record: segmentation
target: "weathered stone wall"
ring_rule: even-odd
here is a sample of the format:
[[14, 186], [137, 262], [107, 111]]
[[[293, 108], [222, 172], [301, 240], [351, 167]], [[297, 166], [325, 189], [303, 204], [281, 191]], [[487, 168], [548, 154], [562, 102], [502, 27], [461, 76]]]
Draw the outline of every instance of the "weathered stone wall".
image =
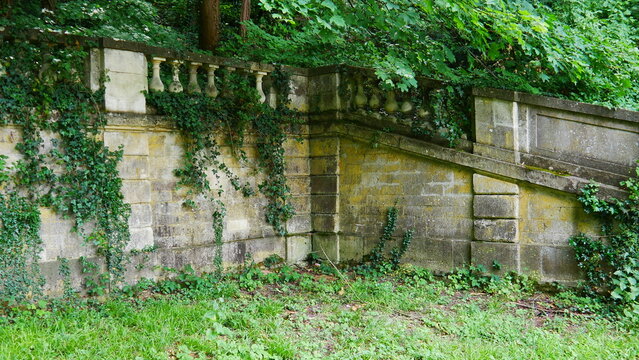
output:
[[340, 260], [360, 259], [375, 246], [385, 222], [387, 209], [395, 204], [399, 208], [398, 235], [410, 228], [415, 229], [415, 236], [405, 260], [440, 271], [448, 271], [469, 262], [470, 240], [472, 236], [472, 172], [467, 169], [414, 156], [369, 143], [344, 139], [341, 141], [340, 162]]
[[[135, 255], [128, 267], [127, 280], [133, 281], [142, 277], [157, 277], [162, 273], [155, 267], [164, 266], [180, 269], [188, 264], [201, 271], [212, 271], [214, 267], [215, 246], [212, 224], [210, 200], [197, 197], [198, 210], [192, 210], [183, 206], [185, 190], [176, 190], [177, 179], [172, 171], [182, 164], [182, 138], [162, 117], [111, 114], [108, 125], [102, 135], [106, 145], [113, 149], [123, 146], [124, 155], [119, 167], [125, 201], [131, 205], [131, 216], [129, 222], [131, 237], [127, 250], [141, 250], [152, 246], [158, 249], [150, 253]], [[302, 127], [301, 133], [290, 134], [285, 144], [286, 173], [292, 194], [291, 202], [297, 213], [287, 224], [288, 235], [279, 237], [265, 220], [264, 210], [268, 201], [261, 195], [245, 198], [233, 189], [224, 175], [218, 180], [211, 173], [209, 179], [213, 187], [220, 187], [225, 190], [220, 199], [228, 206], [222, 246], [223, 261], [226, 266], [241, 264], [248, 254], [257, 262], [272, 254], [276, 254], [294, 263], [304, 259], [311, 250], [310, 188], [309, 143], [306, 127]], [[41, 208], [43, 249], [41, 260], [48, 289], [60, 289], [59, 258], [70, 259], [73, 284], [79, 288], [82, 278], [78, 258], [82, 256], [92, 261], [97, 260], [94, 248], [71, 231], [72, 221], [61, 218], [50, 210]], [[244, 149], [248, 156], [248, 162], [240, 163], [232, 154], [229, 146], [222, 146], [222, 160], [243, 180], [248, 179], [255, 190], [264, 177], [256, 169], [256, 150], [253, 137], [249, 136]], [[14, 147], [20, 140], [20, 128], [0, 128], [0, 146], [4, 154], [14, 161], [20, 157]]]
[[[92, 49], [86, 81], [95, 89], [102, 74], [107, 74], [105, 105], [109, 121], [102, 137], [109, 147], [123, 146], [125, 156], [120, 166], [125, 200], [132, 205], [130, 251], [154, 245], [157, 251], [134, 256], [127, 275], [129, 279], [158, 276], [155, 265], [179, 268], [190, 263], [199, 271], [211, 271], [215, 252], [210, 207], [205, 199], [196, 199], [201, 208], [195, 211], [182, 207], [185, 193], [175, 190], [176, 179], [172, 171], [181, 164], [182, 140], [175, 129], [161, 116], [148, 115], [143, 92], [151, 78], [147, 64], [184, 59], [190, 67], [203, 65], [209, 70], [221, 66], [256, 77], [256, 87], [269, 105], [288, 97], [292, 106], [309, 116], [300, 134], [291, 134], [286, 144], [287, 174], [297, 215], [287, 224], [288, 236], [277, 236], [264, 219], [264, 197], [245, 198], [232, 190], [225, 178], [209, 180], [225, 189], [222, 198], [228, 209], [224, 233], [223, 259], [226, 265], [241, 263], [249, 252], [256, 261], [275, 253], [292, 262], [301, 261], [310, 251], [337, 261], [357, 260], [370, 251], [380, 236], [388, 208], [396, 204], [399, 209], [398, 238], [403, 230], [414, 229], [416, 237], [404, 260], [444, 272], [465, 264], [478, 264], [495, 273], [511, 270], [536, 274], [544, 281], [572, 283], [581, 277], [566, 239], [580, 232], [597, 233], [598, 224], [583, 212], [576, 198], [579, 189], [592, 178], [603, 183], [603, 194], [622, 196], [617, 183], [629, 175], [635, 159], [639, 158], [639, 114], [513, 92], [488, 89], [475, 90], [474, 133], [453, 149], [441, 145], [442, 137], [415, 136], [406, 120], [412, 116], [427, 119], [428, 114], [402, 95], [364, 88], [362, 79], [373, 74], [368, 70], [337, 67], [310, 69], [291, 69], [291, 94], [276, 94], [267, 75], [273, 66], [192, 54], [177, 54], [169, 50], [103, 39], [104, 49]], [[58, 257], [70, 258], [75, 285], [80, 285], [78, 257], [95, 257], [95, 251], [70, 232], [71, 223], [42, 208], [44, 250], [41, 257], [49, 288], [59, 288]], [[238, 163], [228, 147], [223, 147], [223, 160], [237, 174], [255, 186], [262, 178], [251, 163]], [[13, 146], [20, 140], [20, 128], [7, 126], [0, 129], [0, 151], [13, 161], [19, 157]], [[245, 149], [250, 159], [255, 159], [254, 139], [248, 138]], [[436, 82], [423, 81], [422, 86], [437, 86]]]

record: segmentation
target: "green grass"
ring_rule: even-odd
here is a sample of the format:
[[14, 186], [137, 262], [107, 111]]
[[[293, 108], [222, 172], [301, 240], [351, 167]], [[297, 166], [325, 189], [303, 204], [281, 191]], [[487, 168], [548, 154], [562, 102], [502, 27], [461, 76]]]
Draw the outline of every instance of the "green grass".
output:
[[15, 316], [0, 326], [0, 359], [399, 359], [635, 359], [639, 357], [639, 338], [634, 334], [601, 317], [571, 313], [559, 307], [552, 297], [538, 293], [530, 295], [515, 293], [504, 296], [456, 290], [440, 281], [415, 281], [409, 286], [396, 278], [345, 280], [305, 273], [300, 276], [288, 274], [284, 281], [277, 273], [265, 274], [258, 272], [246, 287], [256, 290], [242, 291], [238, 284], [247, 284], [247, 278], [231, 278], [212, 286], [186, 290], [177, 295], [161, 295], [143, 290], [134, 297], [115, 299], [93, 306], [84, 305], [64, 310], [31, 312]]

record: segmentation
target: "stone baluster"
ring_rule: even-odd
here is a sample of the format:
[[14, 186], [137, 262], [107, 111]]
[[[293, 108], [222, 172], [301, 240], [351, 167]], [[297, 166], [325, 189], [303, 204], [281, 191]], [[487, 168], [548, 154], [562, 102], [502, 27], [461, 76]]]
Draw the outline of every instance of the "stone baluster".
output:
[[356, 78], [356, 91], [355, 100], [354, 98], [355, 105], [358, 109], [362, 109], [367, 103], [367, 99], [365, 94], [364, 92], [364, 88], [362, 74], [357, 74], [355, 80]]
[[179, 67], [182, 63], [183, 62], [176, 60], [172, 60], [171, 64], [173, 68], [173, 73], [172, 82], [169, 86], [168, 91], [171, 92], [175, 93], [179, 93], [183, 91], [183, 87], [181, 83], [180, 84], [179, 74], [180, 70]]
[[206, 89], [205, 91], [207, 95], [213, 98], [216, 98], [219, 94], [219, 92], [216, 86], [215, 81], [215, 72], [219, 67], [219, 66], [211, 64], [208, 65], [207, 78], [207, 84]]
[[344, 101], [345, 109], [346, 111], [350, 111], [353, 109], [354, 105], [354, 87], [353, 80], [349, 79], [344, 82], [346, 82], [345, 87], [345, 97]]
[[259, 97], [259, 102], [264, 104], [266, 100], [266, 96], [263, 89], [263, 77], [269, 73], [261, 71], [257, 71], [255, 72], [256, 82], [256, 87]]
[[197, 76], [197, 70], [202, 64], [203, 63], [195, 62], [191, 62], [189, 68], [189, 83], [187, 89], [189, 93], [201, 93], [201, 89], [198, 83]]
[[392, 90], [388, 90], [390, 91], [387, 91], [386, 101], [384, 106], [384, 110], [390, 114], [395, 113], [398, 109], [399, 107], [395, 97], [395, 92]]
[[227, 97], [231, 97], [233, 94], [230, 84], [231, 80], [231, 75], [236, 69], [235, 67], [231, 67], [227, 66], [225, 68], [227, 72], [226, 77], [225, 75], [222, 93], [222, 96]]
[[275, 109], [277, 106], [277, 91], [273, 83], [273, 79], [271, 79], [267, 78], [268, 82], [268, 103], [271, 108]]
[[371, 96], [368, 104], [372, 111], [376, 112], [379, 110], [381, 103], [380, 96], [380, 92], [378, 88], [377, 87], [373, 87]]
[[152, 77], [149, 85], [149, 89], [156, 91], [163, 92], [165, 88], [160, 76], [160, 64], [166, 60], [166, 58], [158, 57], [152, 57], [151, 62], [152, 60]]
[[405, 98], [400, 107], [400, 111], [404, 114], [407, 114], [411, 112], [414, 108], [413, 104], [410, 101], [410, 94], [406, 93]]

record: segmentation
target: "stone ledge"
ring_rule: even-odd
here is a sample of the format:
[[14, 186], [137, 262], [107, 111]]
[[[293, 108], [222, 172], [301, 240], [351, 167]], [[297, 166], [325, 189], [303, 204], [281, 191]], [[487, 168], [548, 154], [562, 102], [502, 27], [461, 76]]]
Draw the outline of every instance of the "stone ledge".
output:
[[[389, 134], [397, 138], [391, 143], [380, 140], [380, 145], [396, 149], [413, 155], [426, 157], [431, 159], [454, 164], [500, 177], [523, 181], [548, 188], [575, 194], [579, 194], [579, 189], [588, 184], [591, 180], [572, 176], [561, 176], [540, 170], [526, 168], [526, 167], [485, 157], [479, 155], [448, 148], [405, 136], [394, 134]], [[342, 136], [356, 141], [369, 142], [371, 137], [375, 135], [375, 131], [355, 124], [348, 123], [332, 126], [332, 132], [322, 134], [322, 137], [337, 136]], [[601, 185], [600, 194], [605, 197], [624, 197], [626, 193], [618, 187], [609, 185]]]

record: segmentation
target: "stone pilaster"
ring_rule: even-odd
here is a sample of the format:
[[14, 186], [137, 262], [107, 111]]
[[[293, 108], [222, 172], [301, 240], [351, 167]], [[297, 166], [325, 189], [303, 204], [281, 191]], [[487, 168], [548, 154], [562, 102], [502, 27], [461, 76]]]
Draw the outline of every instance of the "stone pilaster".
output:
[[516, 184], [477, 174], [473, 174], [473, 185], [474, 199], [473, 204], [474, 226], [474, 235], [471, 247], [471, 261], [473, 265], [482, 265], [488, 270], [495, 273], [502, 273], [508, 271], [520, 271], [519, 224], [519, 188]]
[[310, 139], [311, 185], [311, 210], [313, 237], [313, 251], [322, 257], [327, 257], [334, 261], [339, 261], [339, 159], [340, 139], [336, 137], [318, 137]]

